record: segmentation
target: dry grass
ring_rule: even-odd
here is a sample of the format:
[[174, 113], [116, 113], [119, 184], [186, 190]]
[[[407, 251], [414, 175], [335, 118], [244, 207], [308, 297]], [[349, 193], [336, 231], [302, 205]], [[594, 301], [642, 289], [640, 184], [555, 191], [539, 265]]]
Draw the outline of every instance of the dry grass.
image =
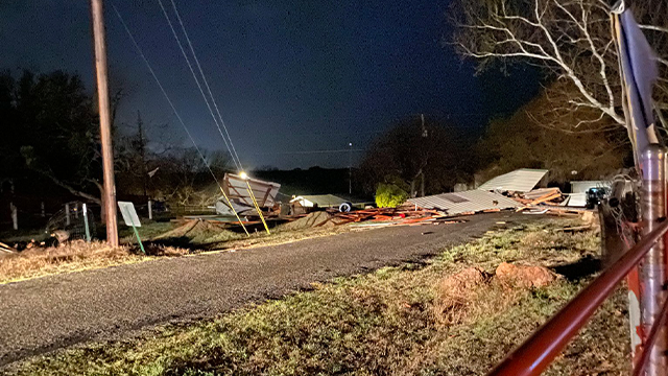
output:
[[0, 284], [24, 280], [56, 274], [66, 273], [132, 263], [148, 260], [154, 257], [173, 257], [187, 254], [187, 250], [171, 247], [147, 244], [146, 248], [147, 256], [139, 254], [137, 249], [126, 246], [114, 248], [103, 242], [95, 242], [87, 243], [83, 241], [73, 241], [57, 247], [31, 249], [18, 253], [0, 256]]
[[[568, 223], [557, 219], [492, 234], [469, 244], [445, 250], [442, 256], [426, 265], [407, 264], [401, 267], [385, 268], [364, 276], [337, 279], [334, 283], [314, 284], [313, 291], [296, 293], [283, 299], [249, 307], [213, 320], [182, 327], [164, 327], [137, 340], [97, 344], [34, 360], [19, 366], [13, 371], [19, 375], [184, 375], [188, 376], [247, 375], [483, 375], [593, 278], [591, 271], [563, 265], [577, 265], [597, 253], [598, 241], [592, 233], [565, 234], [556, 230]], [[555, 376], [586, 375], [621, 375], [628, 371], [629, 344], [624, 292], [621, 287], [546, 374]], [[555, 267], [568, 275], [547, 286], [515, 289], [493, 283], [481, 284], [465, 305], [460, 305], [457, 320], [444, 325], [438, 317], [436, 308], [439, 284], [446, 278], [472, 266], [491, 272], [503, 261]]]

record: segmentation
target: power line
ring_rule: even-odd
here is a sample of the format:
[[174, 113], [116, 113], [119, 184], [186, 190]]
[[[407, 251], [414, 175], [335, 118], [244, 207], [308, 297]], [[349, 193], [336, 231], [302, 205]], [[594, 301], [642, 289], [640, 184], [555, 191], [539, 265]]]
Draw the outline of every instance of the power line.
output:
[[223, 141], [226, 147], [230, 153], [237, 169], [241, 171], [241, 166], [234, 154], [232, 154], [232, 150], [219, 125], [218, 120], [215, 115], [207, 97], [196, 74], [188, 56], [172, 23], [161, 0], [157, 0], [170, 28], [174, 37], [176, 40], [181, 52], [184, 57], [199, 90], [211, 115]]
[[137, 51], [144, 62], [155, 81], [171, 108], [174, 114], [185, 131], [203, 162], [211, 174], [218, 185], [221, 187], [214, 173], [190, 132], [188, 128], [175, 107], [171, 99], [167, 93], [152, 67], [132, 33], [122, 17], [118, 9], [114, 3], [110, 2], [113, 9], [120, 22], [128, 35]]
[[247, 236], [251, 236], [249, 233], [231, 202], [228, 196], [220, 184], [215, 174], [191, 134], [178, 112], [152, 67], [137, 42], [112, 0], [111, 4], [116, 14], [135, 47], [143, 60], [169, 104], [180, 123], [188, 136], [200, 157], [216, 183], [228, 204], [234, 213], [237, 219]]
[[[242, 166], [232, 140], [218, 108], [207, 81], [184, 25], [181, 19], [175, 4], [172, 0], [172, 5], [175, 13], [181, 25], [182, 30], [186, 38], [201, 75], [216, 109], [223, 127], [227, 136], [226, 140], [212, 111], [207, 98], [203, 91], [186, 53], [163, 5], [161, 0], [158, 1], [168, 23], [188, 65], [192, 74], [212, 116], [221, 136], [223, 139], [236, 165], [241, 176], [246, 175], [243, 172]], [[249, 194], [252, 199], [258, 214], [264, 225], [267, 234], [271, 233], [266, 223], [261, 210], [255, 198], [250, 184], [248, 180], [243, 178], [246, 182]], [[232, 204], [226, 196], [229, 205], [234, 210]]]
[[356, 152], [364, 152], [366, 149], [335, 149], [331, 150], [321, 150], [299, 151], [281, 152], [259, 153], [254, 153], [254, 155], [262, 155], [295, 154], [326, 154], [333, 153]]
[[210, 86], [198, 59], [193, 46], [183, 22], [174, 0], [171, 0], [172, 6], [178, 21], [180, 25], [193, 56], [204, 83], [218, 116], [221, 123], [229, 141], [233, 153], [239, 163], [240, 168], [241, 170], [241, 162], [239, 158], [235, 147], [233, 143], [227, 127], [223, 119], [218, 106], [215, 100], [215, 98], [210, 88]]

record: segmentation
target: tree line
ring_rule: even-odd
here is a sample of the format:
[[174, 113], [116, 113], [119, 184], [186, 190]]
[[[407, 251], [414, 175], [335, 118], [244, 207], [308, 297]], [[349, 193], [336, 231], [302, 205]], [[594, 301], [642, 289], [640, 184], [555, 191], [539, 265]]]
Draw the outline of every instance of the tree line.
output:
[[[101, 180], [102, 172], [98, 117], [95, 100], [78, 75], [61, 71], [39, 74], [24, 70], [17, 76], [7, 71], [0, 73], [0, 123], [2, 135], [0, 139], [0, 178], [2, 182], [2, 195], [53, 196], [71, 196], [100, 205], [103, 187]], [[112, 131], [114, 140], [115, 166], [118, 196], [142, 196], [182, 204], [198, 204], [202, 202], [201, 190], [213, 183], [209, 170], [195, 149], [175, 146], [175, 140], [151, 140], [146, 129], [156, 125], [146, 125], [139, 113], [136, 122], [131, 124], [118, 124], [114, 118]], [[216, 176], [222, 176], [228, 167], [228, 154], [217, 152], [204, 152], [207, 162]], [[112, 113], [115, 117], [122, 95], [114, 95], [112, 103]]]

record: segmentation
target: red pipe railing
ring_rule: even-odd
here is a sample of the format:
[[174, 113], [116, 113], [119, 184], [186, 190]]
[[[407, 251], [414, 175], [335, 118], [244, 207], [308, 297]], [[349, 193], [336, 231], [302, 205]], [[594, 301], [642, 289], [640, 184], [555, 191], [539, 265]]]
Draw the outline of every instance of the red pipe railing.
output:
[[642, 347], [642, 353], [637, 365], [632, 372], [632, 376], [641, 376], [647, 367], [650, 357], [652, 348], [658, 338], [659, 333], [661, 333], [661, 328], [665, 325], [668, 311], [668, 298], [661, 308], [659, 317], [652, 327]]
[[[664, 220], [654, 231], [646, 235], [633, 247], [582, 291], [519, 347], [508, 356], [488, 375], [493, 376], [536, 376], [541, 374], [561, 352], [570, 341], [589, 320], [596, 310], [612, 292], [617, 284], [640, 262], [650, 249], [668, 230], [668, 221]], [[651, 343], [643, 348], [643, 355], [641, 359], [645, 359], [645, 353], [651, 351]], [[657, 320], [655, 327], [664, 320]]]

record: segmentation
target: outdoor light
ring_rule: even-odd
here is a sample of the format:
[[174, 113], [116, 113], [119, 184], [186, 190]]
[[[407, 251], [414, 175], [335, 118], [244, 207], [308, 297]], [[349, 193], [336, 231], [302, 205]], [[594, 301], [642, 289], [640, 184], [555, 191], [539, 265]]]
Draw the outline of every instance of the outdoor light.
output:
[[243, 170], [239, 175], [241, 179], [245, 180], [248, 179], [248, 176]]

